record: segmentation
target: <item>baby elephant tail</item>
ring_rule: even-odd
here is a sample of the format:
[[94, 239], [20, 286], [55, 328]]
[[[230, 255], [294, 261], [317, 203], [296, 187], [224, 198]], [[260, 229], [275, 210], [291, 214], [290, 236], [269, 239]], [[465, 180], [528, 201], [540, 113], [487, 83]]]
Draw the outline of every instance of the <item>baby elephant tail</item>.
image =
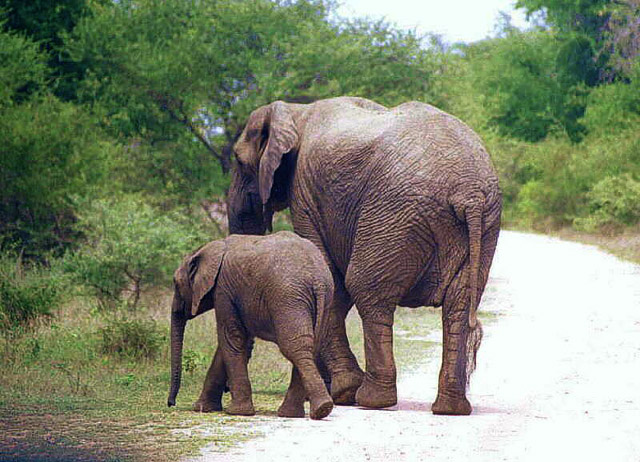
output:
[[330, 327], [330, 306], [332, 301], [333, 291], [333, 284], [331, 280], [329, 284], [323, 283], [317, 283], [314, 288], [314, 293], [316, 305], [316, 316], [314, 328], [314, 354], [317, 358], [321, 351], [325, 346], [328, 340]]

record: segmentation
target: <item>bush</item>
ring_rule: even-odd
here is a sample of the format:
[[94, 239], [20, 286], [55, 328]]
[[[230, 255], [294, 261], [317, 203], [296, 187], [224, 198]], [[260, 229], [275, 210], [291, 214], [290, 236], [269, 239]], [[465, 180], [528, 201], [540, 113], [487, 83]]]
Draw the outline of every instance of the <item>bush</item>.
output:
[[106, 176], [106, 159], [115, 148], [115, 144], [100, 141], [101, 134], [93, 126], [90, 115], [83, 109], [68, 103], [64, 103], [49, 94], [0, 112], [0, 236], [25, 248], [25, 252], [29, 256], [49, 250], [63, 251], [77, 238], [72, 231], [75, 209], [70, 197], [87, 195], [103, 188], [102, 182]]
[[101, 347], [102, 353], [115, 355], [124, 358], [145, 358], [152, 359], [156, 357], [166, 342], [166, 336], [164, 331], [152, 320], [124, 319], [110, 319], [105, 326], [99, 329]]
[[617, 135], [623, 130], [636, 130], [640, 122], [640, 59], [639, 57], [629, 81], [620, 81], [607, 85], [603, 85], [593, 90], [589, 97], [589, 103], [583, 120], [590, 133], [596, 133], [600, 135]]
[[55, 309], [61, 305], [64, 291], [64, 282], [57, 272], [47, 269], [35, 264], [28, 266], [23, 265], [22, 258], [8, 254], [0, 255], [0, 332], [18, 333], [34, 327], [38, 321], [52, 317]]
[[587, 195], [589, 202], [589, 215], [583, 218], [575, 218], [575, 226], [579, 229], [591, 232], [601, 230], [606, 227], [613, 228], [623, 225], [633, 225], [640, 221], [640, 181], [635, 180], [629, 173], [618, 176], [609, 176], [596, 184]]
[[183, 256], [211, 238], [199, 223], [175, 212], [164, 213], [152, 207], [141, 199], [129, 196], [117, 201], [96, 201], [84, 208], [79, 217], [79, 227], [88, 238], [88, 242], [79, 250], [65, 256], [65, 267], [75, 282], [87, 288], [90, 294], [97, 297], [101, 308], [113, 308], [124, 301], [131, 308], [136, 308], [142, 289], [153, 284], [168, 284], [174, 271]]

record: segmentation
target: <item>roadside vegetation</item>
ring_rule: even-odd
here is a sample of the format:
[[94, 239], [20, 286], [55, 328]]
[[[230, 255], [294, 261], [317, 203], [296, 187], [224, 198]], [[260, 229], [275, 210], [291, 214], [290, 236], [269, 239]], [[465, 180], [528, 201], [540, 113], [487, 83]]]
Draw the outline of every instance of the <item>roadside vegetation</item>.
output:
[[[166, 409], [168, 378], [168, 316], [172, 272], [187, 252], [226, 233], [223, 202], [229, 179], [233, 144], [253, 108], [278, 99], [303, 103], [338, 95], [366, 96], [390, 107], [409, 99], [431, 103], [461, 118], [482, 136], [497, 168], [504, 197], [504, 226], [553, 233], [601, 245], [624, 257], [640, 261], [640, 5], [639, 0], [562, 2], [555, 0], [518, 0], [537, 25], [526, 31], [516, 30], [504, 15], [491, 38], [470, 44], [447, 44], [436, 36], [419, 36], [381, 21], [339, 19], [333, 1], [147, 0], [0, 0], [0, 350], [0, 460], [29, 456], [50, 460], [147, 460], [173, 460], [211, 441], [223, 446], [258, 432], [245, 419], [190, 413], [215, 345], [212, 316], [189, 324], [184, 355], [185, 375], [177, 409]], [[288, 384], [289, 367], [274, 347], [260, 342], [251, 365], [258, 414], [272, 416]], [[421, 346], [430, 347], [428, 330], [438, 328], [437, 310], [398, 311], [397, 357], [407, 365], [422, 360]], [[348, 327], [355, 350], [361, 351], [358, 320], [353, 316]], [[279, 215], [274, 229], [290, 227], [286, 215]]]

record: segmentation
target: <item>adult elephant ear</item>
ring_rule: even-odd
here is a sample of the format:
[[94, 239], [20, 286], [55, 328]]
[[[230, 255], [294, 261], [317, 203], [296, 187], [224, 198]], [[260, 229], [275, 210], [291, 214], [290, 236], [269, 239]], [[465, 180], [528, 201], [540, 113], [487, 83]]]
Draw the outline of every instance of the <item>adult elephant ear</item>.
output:
[[188, 276], [191, 283], [192, 291], [192, 301], [191, 312], [192, 318], [213, 308], [213, 301], [215, 292], [226, 250], [226, 243], [223, 241], [214, 241], [205, 245], [192, 256], [188, 263]]
[[299, 141], [299, 137], [291, 111], [287, 104], [281, 101], [276, 101], [269, 106], [269, 111], [266, 113], [262, 132], [267, 134], [267, 139], [265, 148], [260, 160], [259, 167], [259, 191], [261, 200], [264, 206], [267, 203], [270, 197], [274, 179], [274, 175], [280, 164], [284, 155], [297, 147]]

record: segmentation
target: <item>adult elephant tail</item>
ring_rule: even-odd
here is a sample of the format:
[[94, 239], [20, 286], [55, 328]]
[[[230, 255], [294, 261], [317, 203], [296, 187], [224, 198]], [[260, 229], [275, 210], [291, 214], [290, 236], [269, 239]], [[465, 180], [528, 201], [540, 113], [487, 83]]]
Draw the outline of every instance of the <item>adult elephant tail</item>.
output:
[[484, 207], [484, 200], [477, 200], [465, 210], [465, 215], [469, 241], [469, 258], [468, 283], [467, 287], [469, 300], [468, 323], [469, 330], [466, 345], [467, 361], [466, 368], [467, 384], [472, 373], [475, 369], [477, 352], [480, 346], [483, 334], [481, 323], [477, 320], [477, 310], [479, 302], [478, 287], [480, 272], [482, 237], [482, 222]]
[[478, 283], [480, 267], [480, 263], [482, 239], [482, 225], [483, 203], [476, 203], [466, 210], [466, 219], [469, 241], [469, 274], [468, 279], [469, 311], [468, 321], [470, 329], [474, 329], [478, 323], [477, 316], [477, 308], [479, 303], [478, 290]]

